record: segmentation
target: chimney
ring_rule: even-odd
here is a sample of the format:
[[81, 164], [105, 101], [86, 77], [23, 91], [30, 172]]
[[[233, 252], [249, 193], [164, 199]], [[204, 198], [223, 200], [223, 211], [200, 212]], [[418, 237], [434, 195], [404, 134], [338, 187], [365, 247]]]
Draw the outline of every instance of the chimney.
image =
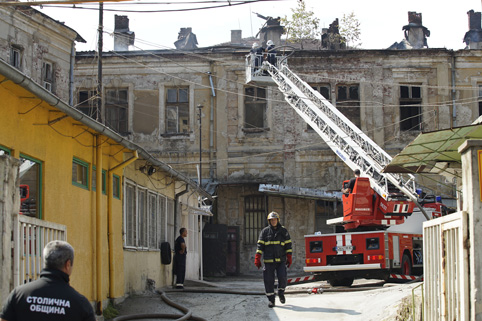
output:
[[430, 32], [427, 28], [422, 25], [422, 14], [415, 12], [408, 12], [408, 16], [409, 24], [403, 27], [405, 34], [405, 38], [410, 44], [414, 49], [419, 49], [424, 47], [428, 47], [426, 38], [430, 36]]
[[186, 27], [188, 28], [181, 28], [179, 33], [178, 34], [178, 40], [174, 42], [176, 49], [187, 50], [192, 50], [197, 48], [197, 44], [198, 44], [196, 35], [192, 32], [192, 28], [190, 27]]
[[134, 45], [135, 36], [134, 32], [129, 31], [129, 20], [127, 16], [115, 15], [114, 41], [114, 51], [128, 51], [129, 45]]
[[467, 45], [465, 49], [482, 49], [482, 40], [481, 17], [481, 12], [474, 12], [474, 10], [467, 11], [468, 17], [469, 31], [465, 35], [463, 40]]
[[262, 44], [262, 47], [266, 47], [266, 43], [268, 40], [272, 40], [276, 46], [281, 45], [281, 36], [284, 31], [284, 26], [281, 26], [281, 17], [274, 18], [270, 17], [263, 17], [263, 19], [267, 20], [265, 26], [259, 30], [259, 38]]
[[231, 44], [241, 44], [242, 42], [242, 30], [231, 30]]

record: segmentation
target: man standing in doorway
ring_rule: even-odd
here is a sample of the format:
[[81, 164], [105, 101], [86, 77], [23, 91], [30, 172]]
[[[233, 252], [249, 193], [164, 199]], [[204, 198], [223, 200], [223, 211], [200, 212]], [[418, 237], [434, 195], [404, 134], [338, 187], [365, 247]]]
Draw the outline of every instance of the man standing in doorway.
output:
[[186, 266], [187, 249], [185, 239], [187, 236], [187, 229], [183, 227], [179, 232], [180, 234], [175, 241], [174, 269], [174, 273], [176, 276], [176, 289], [183, 289], [184, 287], [183, 285], [185, 276]]
[[284, 304], [286, 300], [284, 294], [287, 283], [287, 269], [292, 265], [292, 245], [289, 233], [285, 227], [280, 224], [280, 219], [279, 214], [275, 212], [271, 212], [267, 217], [269, 225], [261, 231], [257, 245], [257, 251], [255, 257], [255, 267], [261, 268], [261, 256], [263, 255], [264, 266], [263, 271], [263, 276], [266, 295], [269, 301], [268, 306], [272, 309], [275, 305], [275, 293], [274, 288], [275, 276], [275, 272], [278, 279], [278, 294], [280, 302]]
[[87, 298], [82, 295], [69, 285], [69, 278], [72, 272], [74, 256], [74, 249], [70, 244], [64, 241], [56, 240], [48, 243], [43, 250], [43, 256], [44, 268], [40, 274], [40, 278], [32, 282], [17, 287], [10, 293], [0, 314], [0, 321], [32, 320], [39, 321], [55, 320], [78, 321], [96, 321], [94, 311]]

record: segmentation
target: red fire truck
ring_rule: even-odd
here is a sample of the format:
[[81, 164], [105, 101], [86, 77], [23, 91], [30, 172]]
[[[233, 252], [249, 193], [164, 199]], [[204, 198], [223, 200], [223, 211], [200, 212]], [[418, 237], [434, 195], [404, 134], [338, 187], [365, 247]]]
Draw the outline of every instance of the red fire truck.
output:
[[[248, 57], [246, 67], [247, 82], [271, 82], [277, 85], [292, 108], [312, 127], [340, 159], [353, 170], [357, 169], [361, 172], [351, 193], [342, 195], [344, 216], [326, 223], [344, 226], [345, 233], [322, 234], [318, 233], [305, 236], [306, 261], [305, 272], [314, 273], [317, 280], [328, 280], [332, 286], [339, 285], [350, 286], [355, 278], [368, 278], [387, 279], [393, 271], [409, 276], [416, 270], [421, 270], [423, 262], [422, 243], [422, 221], [443, 215], [446, 208], [441, 203], [430, 201], [421, 202], [415, 186], [415, 177], [411, 175], [403, 175], [383, 172], [384, 167], [389, 164], [392, 158], [319, 93], [301, 79], [288, 68], [287, 57], [278, 58], [274, 65], [264, 61], [262, 69], [269, 73], [269, 77], [264, 77], [253, 67], [252, 58]], [[345, 181], [343, 187], [350, 181]]]

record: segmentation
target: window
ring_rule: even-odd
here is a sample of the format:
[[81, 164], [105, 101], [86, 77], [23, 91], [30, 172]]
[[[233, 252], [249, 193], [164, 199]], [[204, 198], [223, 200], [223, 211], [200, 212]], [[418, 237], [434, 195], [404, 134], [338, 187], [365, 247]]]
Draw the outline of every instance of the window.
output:
[[[158, 250], [160, 244], [165, 238], [167, 233], [166, 229], [167, 227], [166, 223], [170, 213], [174, 218], [173, 205], [170, 212], [166, 211], [166, 197], [142, 186], [137, 185], [129, 180], [125, 185], [125, 210], [124, 215], [125, 247], [132, 247], [141, 249]], [[168, 240], [173, 244], [174, 240]], [[169, 200], [173, 203], [175, 201]]]
[[[330, 101], [331, 92], [329, 84], [312, 84], [311, 86], [314, 90], [319, 92], [326, 100]], [[307, 126], [307, 131], [312, 131], [314, 130], [308, 123]]]
[[329, 233], [333, 233], [333, 226], [326, 224], [326, 220], [342, 216], [343, 215], [342, 208], [342, 203], [339, 201], [317, 200], [315, 204], [315, 232]]
[[122, 135], [128, 135], [128, 123], [127, 119], [128, 115], [128, 93], [127, 89], [106, 89], [105, 106], [105, 125]]
[[341, 84], [337, 86], [336, 94], [337, 92], [336, 103], [336, 107], [349, 119], [358, 127], [361, 127], [360, 115], [360, 111], [359, 86], [356, 84], [347, 85], [349, 84]]
[[245, 87], [244, 106], [244, 126], [245, 131], [250, 132], [257, 132], [264, 131], [267, 127], [266, 111], [267, 107], [266, 92], [266, 88], [252, 87]]
[[482, 85], [479, 85], [478, 88], [479, 88], [478, 93], [478, 112], [479, 114], [477, 115], [481, 116], [482, 114]]
[[116, 175], [113, 175], [113, 197], [119, 199], [120, 199], [120, 177]]
[[22, 214], [41, 219], [42, 217], [42, 162], [28, 156], [20, 155], [21, 165], [19, 170], [20, 174], [20, 185], [24, 185], [28, 188], [29, 194], [28, 198], [22, 199], [20, 211]]
[[96, 97], [96, 91], [92, 90], [81, 90], [78, 94], [78, 103], [75, 107], [82, 112], [90, 117], [94, 119], [99, 120], [97, 110], [97, 105], [99, 101]]
[[23, 51], [19, 46], [13, 45], [12, 45], [10, 49], [10, 65], [18, 69], [21, 69], [22, 51]]
[[[97, 167], [93, 166], [92, 175], [92, 190], [95, 191], [96, 191], [96, 168]], [[102, 193], [105, 194], [106, 194], [106, 171], [104, 170], [102, 170]]]
[[421, 105], [422, 101], [421, 94], [421, 87], [417, 86], [400, 85], [400, 131], [422, 131], [422, 122]]
[[53, 88], [53, 83], [54, 79], [53, 74], [53, 64], [49, 62], [43, 62], [42, 69], [42, 83], [44, 88], [51, 92], [52, 92]]
[[264, 196], [249, 196], [245, 198], [245, 244], [256, 244], [259, 236], [260, 231], [266, 226], [266, 202]]
[[89, 178], [88, 180], [89, 172], [89, 164], [80, 160], [76, 158], [74, 158], [72, 164], [72, 181], [73, 185], [84, 188], [88, 190], [89, 188]]
[[186, 86], [186, 88], [167, 88], [166, 103], [166, 132], [169, 134], [176, 134], [181, 133], [185, 134], [189, 133], [189, 90]]
[[166, 214], [167, 222], [167, 240], [170, 244], [174, 244], [176, 238], [178, 233], [178, 230], [175, 225], [175, 214], [176, 214], [174, 210], [175, 206], [174, 207], [175, 202], [171, 199], [167, 199], [167, 210]]

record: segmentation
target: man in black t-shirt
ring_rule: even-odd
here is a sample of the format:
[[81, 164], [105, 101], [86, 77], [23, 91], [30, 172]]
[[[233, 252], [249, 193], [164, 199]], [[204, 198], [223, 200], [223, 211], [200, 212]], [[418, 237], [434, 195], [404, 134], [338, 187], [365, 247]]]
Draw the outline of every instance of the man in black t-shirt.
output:
[[182, 289], [185, 287], [183, 286], [185, 275], [186, 267], [187, 247], [186, 249], [185, 237], [187, 237], [187, 228], [181, 228], [179, 232], [180, 234], [175, 241], [174, 267], [174, 273], [176, 276], [176, 289]]
[[79, 321], [96, 321], [93, 309], [88, 300], [69, 285], [69, 277], [72, 272], [73, 266], [74, 250], [69, 243], [57, 240], [48, 243], [43, 250], [44, 268], [40, 274], [40, 278], [32, 282], [19, 286], [12, 291], [8, 297], [0, 314], [0, 321], [18, 321], [22, 320], [37, 321], [54, 321], [58, 320]]
[[349, 180], [348, 187], [344, 188], [341, 189], [342, 193], [349, 194], [347, 193], [352, 193], [353, 191], [356, 180], [356, 178], [360, 177], [360, 171], [359, 169], [355, 169], [354, 171], [354, 175], [355, 177]]

